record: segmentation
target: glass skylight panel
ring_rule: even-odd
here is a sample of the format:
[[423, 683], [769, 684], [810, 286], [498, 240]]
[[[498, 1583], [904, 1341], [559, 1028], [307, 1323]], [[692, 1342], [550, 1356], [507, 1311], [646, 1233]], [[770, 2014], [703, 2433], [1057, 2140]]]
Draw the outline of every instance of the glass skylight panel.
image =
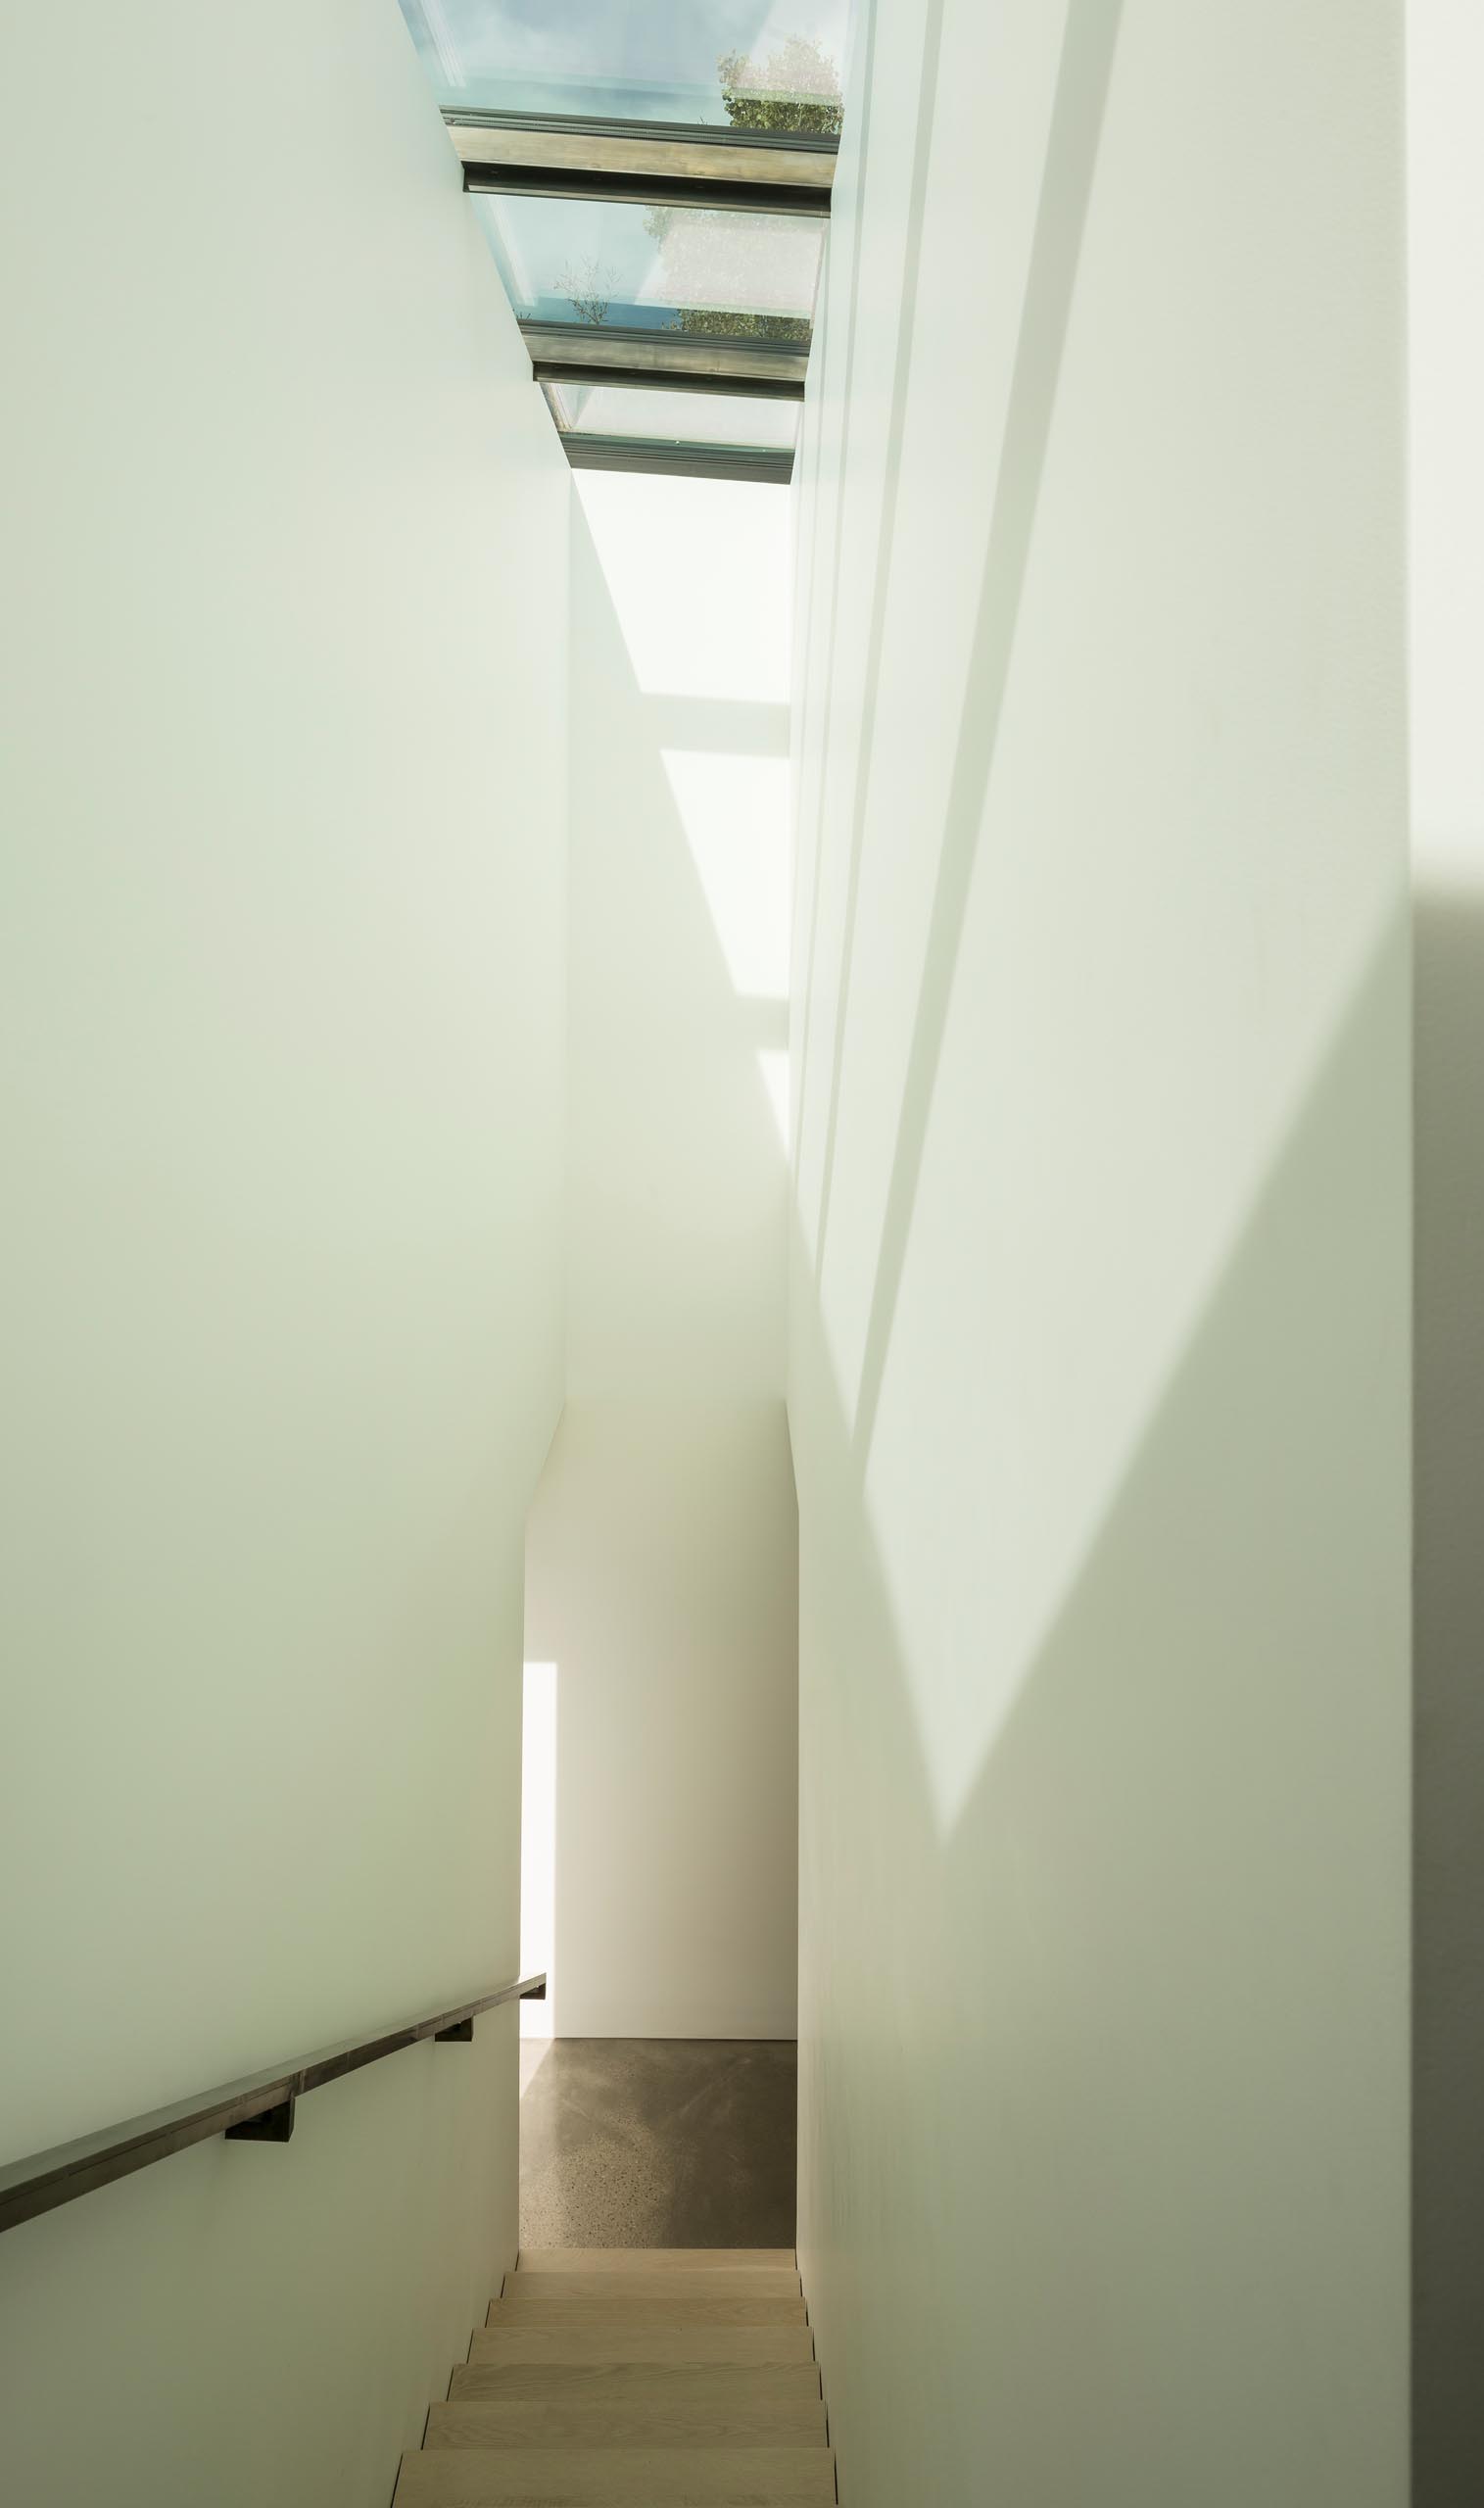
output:
[[807, 363], [834, 169], [849, 0], [400, 0], [513, 308], [574, 467], [661, 470], [787, 482], [793, 468], [799, 386]]
[[477, 205], [512, 304], [520, 318], [606, 330], [638, 328], [780, 341], [808, 340], [823, 248], [820, 220], [751, 212], [638, 205], [508, 194], [481, 197]]
[[441, 104], [450, 111], [499, 111], [718, 125], [815, 136], [838, 132], [849, 0], [402, 0], [403, 11]]
[[548, 383], [545, 389], [563, 433], [651, 442], [788, 451], [796, 445], [799, 403], [739, 395]]

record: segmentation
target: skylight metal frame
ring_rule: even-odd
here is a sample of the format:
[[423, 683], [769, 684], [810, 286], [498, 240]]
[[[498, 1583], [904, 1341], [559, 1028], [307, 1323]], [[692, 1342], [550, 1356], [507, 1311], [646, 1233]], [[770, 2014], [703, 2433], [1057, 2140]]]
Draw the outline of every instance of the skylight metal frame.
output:
[[463, 169], [464, 188], [471, 193], [506, 193], [755, 212], [821, 218], [829, 217], [838, 143], [833, 135], [760, 132], [707, 124], [628, 123], [596, 118], [444, 109], [444, 121]]
[[[764, 132], [718, 125], [622, 121], [592, 117], [445, 108], [443, 118], [471, 195], [562, 198], [828, 218], [838, 145], [832, 134]], [[520, 325], [538, 383], [665, 389], [769, 400], [802, 401], [812, 333], [797, 342], [524, 319]], [[790, 484], [793, 467], [792, 449], [682, 443], [582, 433], [564, 428], [553, 407], [552, 419], [571, 467]]]
[[470, 194], [577, 199], [625, 205], [748, 211], [771, 215], [824, 218], [829, 216], [828, 194], [809, 187], [753, 179], [740, 182], [714, 177], [698, 178], [678, 174], [530, 165], [503, 161], [463, 163], [463, 189]]
[[756, 448], [658, 442], [643, 439], [583, 434], [556, 427], [571, 468], [726, 479], [788, 486], [791, 481], [794, 458], [793, 448]]
[[654, 388], [720, 391], [741, 397], [802, 399], [810, 341], [769, 342], [724, 335], [525, 320], [519, 326], [538, 380], [644, 385]]

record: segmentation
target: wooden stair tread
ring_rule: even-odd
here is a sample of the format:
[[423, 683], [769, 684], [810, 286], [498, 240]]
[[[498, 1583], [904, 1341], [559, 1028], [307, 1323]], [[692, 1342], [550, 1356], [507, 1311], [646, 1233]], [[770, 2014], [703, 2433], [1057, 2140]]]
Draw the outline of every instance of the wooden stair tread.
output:
[[661, 2273], [723, 2270], [797, 2270], [793, 2250], [734, 2248], [730, 2249], [598, 2248], [596, 2249], [543, 2248], [520, 2250], [516, 2270], [523, 2273]]
[[490, 2323], [474, 2333], [469, 2351], [469, 2364], [496, 2363], [545, 2365], [781, 2367], [813, 2361], [813, 2336], [808, 2326], [638, 2326], [630, 2322], [577, 2326], [515, 2324], [500, 2318], [492, 2307]]
[[834, 2453], [828, 2446], [688, 2449], [623, 2446], [548, 2449], [534, 2447], [485, 2452], [455, 2448], [430, 2448], [404, 2456], [393, 2508], [835, 2508]]
[[471, 2343], [468, 2363], [453, 2372], [449, 2400], [431, 2406], [423, 2449], [403, 2458], [394, 2508], [835, 2508], [835, 2465], [801, 2288], [791, 2257], [740, 2266], [726, 2250], [704, 2250], [711, 2260], [697, 2267], [685, 2250], [646, 2251], [643, 2263], [617, 2249], [596, 2264], [580, 2250], [563, 2250], [563, 2261], [545, 2270], [538, 2256], [509, 2276]]
[[807, 2316], [801, 2294], [756, 2294], [669, 2284], [662, 2290], [608, 2276], [600, 2289], [581, 2284], [576, 2277], [551, 2277], [550, 2284], [538, 2278], [522, 2289], [518, 2275], [510, 2279], [503, 2295], [491, 2303], [487, 2321], [491, 2325], [611, 2325], [615, 2327], [767, 2326], [804, 2325]]
[[798, 2394], [787, 2400], [758, 2400], [743, 2393], [719, 2400], [680, 2396], [633, 2401], [612, 2397], [498, 2400], [455, 2398], [431, 2406], [424, 2441], [425, 2449], [449, 2447], [678, 2445], [693, 2447], [825, 2444], [824, 2405], [819, 2395]]
[[799, 2299], [802, 2284], [794, 2267], [735, 2272], [719, 2268], [693, 2274], [679, 2271], [665, 2274], [608, 2272], [506, 2275], [503, 2287], [503, 2296], [533, 2308], [563, 2304], [577, 2297], [598, 2297], [614, 2304], [637, 2298], [672, 2304], [682, 2299]]
[[499, 2359], [474, 2361], [453, 2370], [449, 2401], [607, 2400], [663, 2404], [675, 2399], [724, 2405], [742, 2399], [785, 2406], [800, 2397], [817, 2398], [821, 2392], [820, 2369], [809, 2360], [787, 2366], [758, 2366], [729, 2362], [627, 2363], [604, 2361], [521, 2363]]

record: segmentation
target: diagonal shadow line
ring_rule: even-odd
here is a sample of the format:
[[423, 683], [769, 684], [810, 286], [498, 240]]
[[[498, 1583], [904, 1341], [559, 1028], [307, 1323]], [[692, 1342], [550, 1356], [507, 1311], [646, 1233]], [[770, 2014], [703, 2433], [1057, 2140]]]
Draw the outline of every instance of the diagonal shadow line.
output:
[[812, 1017], [821, 884], [823, 811], [829, 767], [829, 738], [834, 683], [834, 662], [841, 568], [843, 488], [847, 470], [862, 254], [863, 211], [869, 160], [877, 13], [876, 0], [866, 0], [861, 92], [862, 102], [856, 168], [856, 207], [852, 230], [840, 439], [837, 474], [838, 481], [828, 625], [824, 652], [824, 685], [819, 748], [821, 785], [815, 808], [816, 827], [796, 1089], [800, 1116], [793, 1159], [797, 1171], [807, 1101], [807, 1076]]
[[971, 649], [913, 1035], [909, 1052], [861, 1374], [854, 1436], [857, 1467], [864, 1473], [881, 1396], [968, 896], [1003, 708], [1124, 0], [1071, 0], [1064, 36], [979, 603]]
[[[810, 662], [814, 650], [814, 598], [820, 529], [820, 475], [822, 463], [822, 435], [816, 406], [807, 389], [800, 424], [798, 460], [795, 469], [797, 504], [796, 562], [799, 580], [793, 626], [793, 661], [790, 715], [790, 778], [793, 836], [793, 871], [790, 898], [790, 934], [802, 938], [808, 930], [799, 909], [805, 863], [803, 840], [806, 815], [801, 806], [804, 784], [804, 765], [810, 753], [808, 737]], [[829, 289], [822, 283], [811, 359], [822, 374], [829, 352]], [[800, 476], [800, 464], [807, 464], [807, 480]], [[793, 953], [790, 945], [790, 979]]]
[[[794, 472], [796, 530], [797, 594], [794, 626], [794, 652], [799, 665], [812, 652], [815, 586], [820, 535], [819, 485], [823, 459], [823, 430], [816, 420], [822, 381], [831, 360], [831, 237], [828, 230], [823, 240], [820, 275], [817, 284], [813, 334], [800, 417]], [[796, 739], [810, 709], [806, 677], [800, 667], [791, 697], [792, 735]], [[797, 526], [807, 519], [807, 531]]]
[[878, 546], [864, 679], [860, 745], [856, 752], [847, 874], [815, 1257], [815, 1278], [822, 1278], [832, 1191], [845, 1030], [851, 985], [864, 828], [873, 767], [877, 705], [899, 505], [901, 458], [915, 336], [918, 294], [922, 267], [926, 199], [937, 105], [944, 0], [930, 0], [919, 72], [919, 101], [907, 217], [908, 243], [898, 308], [897, 347], [885, 461], [885, 500]]
[[1478, 1246], [1484, 1239], [1484, 1154], [1474, 1090], [1458, 1088], [1458, 1074], [1484, 1070], [1484, 895], [1428, 874], [1425, 858], [1414, 904], [1415, 1061], [1414, 1492], [1413, 2001], [1412, 2498], [1415, 2508], [1448, 2508], [1484, 2494], [1484, 2396], [1478, 2372], [1478, 2328], [1484, 2321], [1484, 2149], [1476, 2125], [1484, 2094], [1484, 1945], [1477, 1918], [1484, 1897], [1484, 1551], [1477, 1538], [1477, 1492], [1484, 1470], [1484, 1337], [1477, 1295]]

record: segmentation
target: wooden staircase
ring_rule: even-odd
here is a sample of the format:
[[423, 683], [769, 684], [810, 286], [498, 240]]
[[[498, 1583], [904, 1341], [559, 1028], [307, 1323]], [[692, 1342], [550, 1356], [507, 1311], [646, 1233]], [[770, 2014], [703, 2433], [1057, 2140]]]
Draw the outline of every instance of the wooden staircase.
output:
[[432, 2406], [422, 2449], [404, 2457], [393, 2508], [835, 2508], [836, 2483], [818, 2367], [794, 2255], [785, 2250], [547, 2249], [524, 2252], [472, 2340], [467, 2364], [453, 2371], [448, 2402]]

